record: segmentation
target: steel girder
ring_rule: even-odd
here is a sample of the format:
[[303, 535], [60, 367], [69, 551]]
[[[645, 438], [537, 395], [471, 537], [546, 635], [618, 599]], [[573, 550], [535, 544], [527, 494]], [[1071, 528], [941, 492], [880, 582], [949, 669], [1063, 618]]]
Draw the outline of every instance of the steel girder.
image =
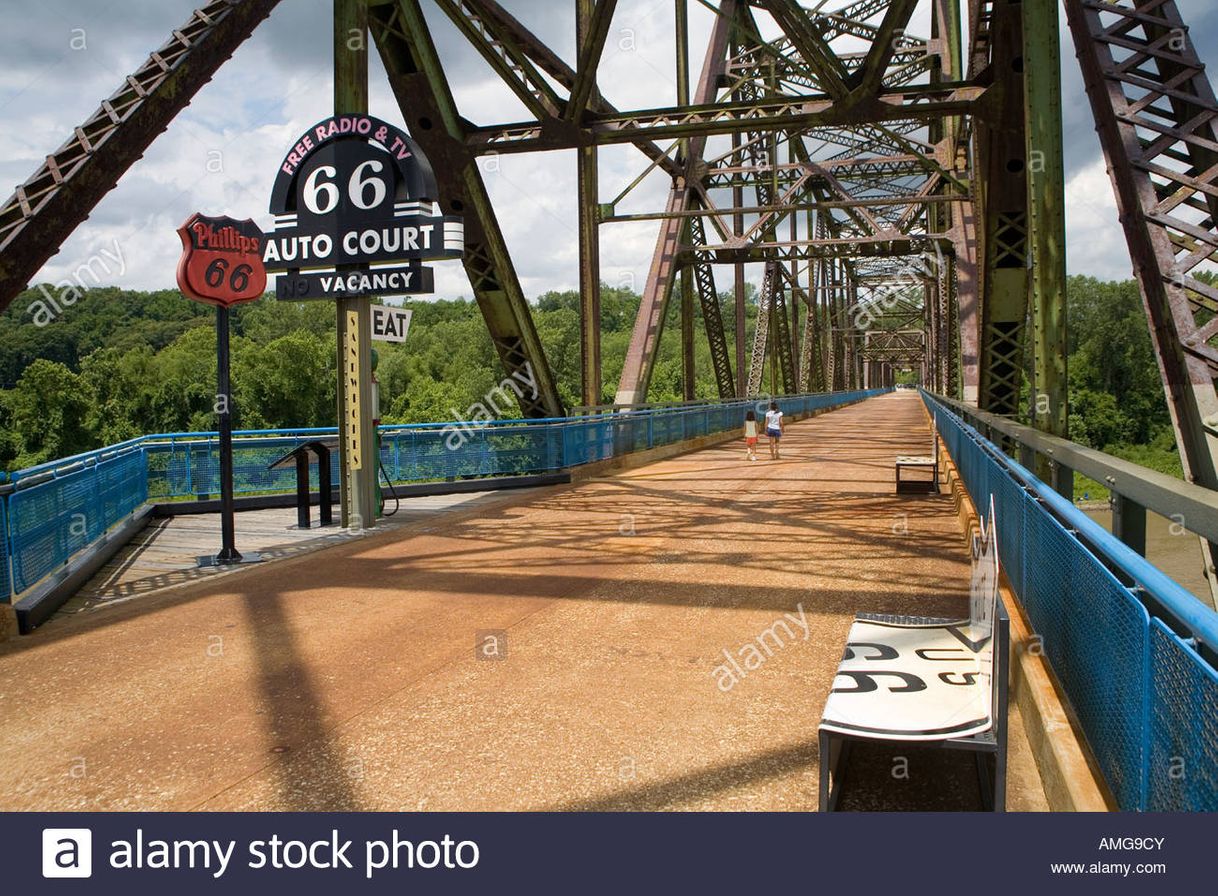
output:
[[[1025, 109], [1028, 203], [1029, 310], [1032, 330], [1030, 343], [1034, 360], [1031, 385], [1034, 398], [1031, 411], [1035, 428], [1065, 438], [1068, 434], [1066, 307], [1065, 188], [1060, 77], [1058, 0], [1023, 0], [1024, 32]], [[1051, 471], [1044, 465], [1037, 473], [1046, 477]], [[1072, 475], [1068, 494], [1073, 496]]]
[[[579, 239], [579, 270], [581, 358], [581, 393], [583, 405], [592, 406], [602, 404], [601, 313], [599, 174], [597, 147], [580, 147], [577, 151], [577, 212]], [[595, 87], [595, 74], [617, 0], [577, 0], [576, 16], [578, 53], [577, 59], [578, 71], [564, 115], [569, 122], [582, 119]], [[690, 385], [691, 377], [686, 376], [686, 389]]]
[[882, 361], [912, 365], [921, 363], [926, 353], [923, 330], [907, 331], [866, 331], [860, 354], [864, 361]]
[[463, 263], [492, 340], [507, 374], [530, 371], [537, 384], [536, 395], [524, 394], [520, 400], [522, 414], [531, 417], [552, 417], [564, 414], [558, 391], [475, 158], [465, 147], [465, 125], [460, 116], [417, 0], [395, 0], [369, 6], [369, 30], [379, 51], [393, 91], [412, 134], [433, 165], [440, 194], [451, 211], [465, 216], [465, 251]]
[[978, 116], [976, 126], [979, 181], [977, 191], [981, 214], [978, 254], [981, 265], [979, 280], [981, 298], [979, 407], [999, 415], [1017, 415], [1023, 373], [1024, 341], [1028, 299], [1028, 192], [1022, 61], [1022, 9], [1020, 4], [998, 3], [993, 11], [992, 58], [988, 67], [994, 81], [987, 99], [986, 115]]
[[815, 262], [808, 265], [810, 295], [802, 289], [794, 268], [783, 267], [782, 271], [791, 289], [793, 306], [802, 302], [806, 307], [802, 337], [799, 344], [797, 371], [797, 388], [799, 392], [824, 391], [823, 340], [823, 325], [817, 287], [817, 270], [819, 263]]
[[[663, 221], [620, 379], [615, 403], [629, 405], [645, 403], [675, 273], [674, 262], [680, 249], [681, 221], [673, 217]], [[714, 96], [726, 63], [726, 53], [736, 0], [723, 0], [711, 34], [699, 81], [694, 94], [694, 102], [704, 104]], [[697, 177], [697, 164], [702, 156], [707, 134], [694, 134], [688, 141], [682, 172], [673, 181], [666, 207], [667, 212], [682, 212], [688, 208], [695, 193], [690, 182]]]
[[751, 396], [760, 394], [764, 372], [769, 329], [773, 320], [772, 304], [777, 276], [775, 262], [771, 261], [766, 264], [762, 288], [758, 295], [757, 316], [755, 324], [747, 390], [747, 395]]
[[[598, 56], [590, 55], [578, 72], [566, 63], [549, 47], [493, 0], [463, 0], [464, 15], [476, 15], [479, 27], [471, 31], [463, 30], [472, 40], [476, 38], [475, 47], [484, 57], [497, 54], [496, 44], [509, 44], [519, 47], [522, 55], [531, 61], [538, 70], [569, 91], [575, 91], [580, 77], [594, 77], [592, 66]], [[683, 169], [676, 159], [645, 136], [632, 143], [655, 164], [674, 177], [682, 174]], [[579, 106], [568, 101], [563, 103], [563, 113], [560, 119], [551, 119], [547, 125], [550, 129], [568, 133], [578, 130], [579, 121], [572, 120], [571, 110]], [[587, 100], [587, 112], [615, 116], [620, 112], [594, 89]], [[509, 82], [508, 86], [516, 92], [529, 89], [527, 84]], [[606, 10], [601, 10], [593, 17], [592, 30], [595, 34], [596, 21], [602, 21]], [[522, 73], [510, 74], [515, 70], [508, 67], [509, 77], [516, 78], [525, 77]]]
[[114, 186], [126, 170], [141, 157], [153, 141], [275, 7], [279, 0], [212, 0], [193, 12], [189, 19], [81, 125], [0, 208], [0, 312], [4, 309]]
[[[1215, 391], [1218, 357], [1218, 289], [1194, 275], [1200, 266], [1215, 261], [1218, 248], [1218, 101], [1174, 0], [1121, 0], [1099, 3], [1088, 0], [1066, 0], [1065, 8], [1147, 315], [1184, 469], [1188, 480], [1218, 490], [1218, 395]], [[1213, 544], [1204, 544], [1206, 572], [1213, 592], [1218, 593]]]
[[685, 266], [685, 270], [692, 271], [699, 299], [719, 395], [723, 400], [737, 397], [735, 383], [713, 271], [709, 258], [705, 257], [701, 248], [705, 245], [705, 234], [701, 217], [696, 216], [689, 219], [691, 249], [694, 260]]
[[[660, 245], [669, 247], [680, 226], [672, 220], [708, 215], [723, 233], [706, 193], [714, 188], [734, 190], [733, 204], [717, 212], [740, 222], [745, 213], [755, 217], [747, 229], [742, 224], [721, 245], [681, 249], [676, 263], [741, 263], [837, 256], [848, 258], [882, 255], [893, 259], [942, 247], [948, 233], [927, 234], [925, 206], [968, 202], [970, 196], [953, 171], [957, 158], [945, 152], [916, 135], [927, 121], [968, 111], [984, 91], [980, 85], [952, 80], [959, 66], [928, 63], [929, 43], [901, 34], [916, 4], [906, 1], [851, 6], [859, 14], [885, 12], [882, 24], [851, 23], [853, 30], [825, 31], [830, 22], [848, 22], [855, 12], [839, 11], [835, 20], [783, 0], [756, 3], [770, 12], [785, 34], [775, 42], [760, 40], [750, 9], [737, 7], [728, 15], [721, 7], [719, 24], [733, 24], [733, 49], [725, 67], [723, 90], [732, 97], [678, 109], [588, 119], [589, 132], [577, 138], [610, 143], [614, 127], [675, 133], [736, 134], [732, 151], [704, 165], [700, 194], [705, 208], [669, 203], [664, 212], [611, 216], [610, 220], [662, 219]], [[781, 219], [808, 208], [841, 210], [845, 217], [831, 221], [823, 237], [780, 241], [772, 233]], [[573, 136], [544, 130], [541, 123], [516, 129], [491, 127], [479, 134], [478, 141], [522, 140], [527, 145], [558, 145]], [[748, 380], [755, 384], [764, 368], [773, 297], [768, 296], [753, 341], [755, 351]], [[950, 96], [962, 105], [929, 105], [907, 116], [898, 112], [892, 100], [897, 82], [928, 100]], [[920, 53], [922, 69], [948, 73], [933, 83], [908, 85], [908, 79], [887, 79], [894, 65], [909, 66]], [[838, 332], [841, 382], [854, 382], [860, 373], [854, 338]], [[833, 313], [848, 327], [847, 308], [856, 292], [849, 265], [843, 265]], [[835, 54], [826, 42], [844, 33], [864, 35], [874, 43], [867, 53]], [[840, 156], [811, 158], [805, 146], [808, 139], [843, 147]], [[748, 187], [757, 193], [756, 205], [745, 205], [739, 193]], [[773, 159], [774, 145], [785, 147], [790, 160]], [[888, 103], [889, 111], [875, 115], [875, 104]], [[803, 115], [818, 112], [828, 117], [809, 121]], [[820, 95], [791, 95], [792, 89]], [[738, 274], [737, 295], [744, 283]], [[813, 328], [815, 314], [804, 325]]]
[[[705, 247], [712, 254], [711, 261], [717, 264], [734, 264], [744, 262], [763, 262], [772, 258], [783, 260], [818, 258], [840, 258], [845, 259], [869, 257], [897, 258], [922, 255], [926, 253], [950, 248], [950, 241], [942, 234], [862, 239], [837, 237], [807, 241], [767, 241], [740, 247], [729, 244], [715, 244]], [[677, 257], [680, 264], [685, 262], [687, 253], [683, 252]]]
[[[797, 383], [792, 352], [790, 323], [786, 303], [786, 284], [787, 274], [778, 261], [771, 261], [766, 264], [762, 288], [759, 295], [758, 312], [755, 330], [748, 386], [748, 395], [759, 395], [765, 371], [765, 364], [772, 342], [772, 359], [775, 367], [774, 392], [787, 393], [794, 392]], [[773, 339], [768, 338], [773, 329]]]
[[701, 137], [762, 129], [800, 129], [824, 127], [847, 129], [856, 121], [884, 122], [913, 120], [922, 121], [971, 113], [984, 88], [968, 83], [886, 89], [845, 109], [825, 95], [798, 96], [767, 99], [756, 102], [711, 102], [614, 114], [588, 114], [583, 128], [562, 126], [551, 121], [511, 123], [471, 129], [466, 142], [477, 152], [512, 153], [574, 148], [588, 144], [608, 145], [674, 137]]

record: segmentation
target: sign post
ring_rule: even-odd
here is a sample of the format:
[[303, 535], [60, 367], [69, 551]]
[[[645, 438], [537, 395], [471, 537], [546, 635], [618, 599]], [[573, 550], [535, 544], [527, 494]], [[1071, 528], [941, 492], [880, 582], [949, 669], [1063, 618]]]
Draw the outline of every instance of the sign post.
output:
[[288, 300], [333, 299], [338, 303], [340, 456], [344, 527], [361, 528], [375, 525], [379, 463], [372, 417], [370, 341], [405, 338], [405, 322], [395, 309], [382, 309], [375, 318], [371, 297], [431, 292], [433, 275], [421, 261], [462, 257], [464, 245], [463, 218], [440, 214], [434, 172], [414, 141], [403, 130], [364, 113], [345, 113], [326, 118], [301, 135], [281, 163], [272, 191], [270, 210], [275, 217], [275, 228], [267, 234], [263, 258], [267, 271], [283, 272], [276, 286], [277, 297]]
[[245, 559], [235, 546], [235, 512], [233, 488], [231, 411], [229, 397], [231, 393], [230, 377], [229, 320], [229, 310], [227, 306], [218, 306], [216, 316], [217, 356], [217, 394], [220, 402], [219, 411], [221, 498], [221, 551], [213, 557], [199, 557], [199, 566], [205, 566], [238, 563]]
[[243, 555], [235, 547], [235, 509], [233, 481], [229, 331], [229, 310], [231, 306], [258, 298], [266, 289], [266, 273], [262, 260], [264, 234], [251, 219], [240, 221], [227, 217], [209, 217], [195, 213], [177, 230], [184, 248], [177, 267], [177, 282], [184, 296], [216, 307], [217, 377], [216, 410], [219, 418], [221, 499], [221, 549], [217, 554], [198, 557], [198, 565], [202, 567], [258, 562], [261, 558], [256, 552]]

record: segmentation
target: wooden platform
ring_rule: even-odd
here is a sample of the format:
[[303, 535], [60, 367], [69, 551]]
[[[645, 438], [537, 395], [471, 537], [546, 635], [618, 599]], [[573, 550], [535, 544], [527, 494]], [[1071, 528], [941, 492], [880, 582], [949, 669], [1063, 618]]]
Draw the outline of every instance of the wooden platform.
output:
[[[198, 568], [197, 557], [217, 551], [220, 544], [220, 514], [193, 514], [154, 520], [57, 612], [57, 616], [72, 615], [91, 608], [152, 594], [184, 583], [255, 568], [251, 565], [225, 568]], [[314, 510], [314, 529], [297, 529], [295, 507], [239, 512], [236, 517], [236, 545], [241, 552], [258, 552], [267, 563], [359, 537], [335, 526], [317, 529]], [[394, 529], [454, 510], [471, 508], [495, 499], [502, 492], [476, 492], [402, 499], [399, 512], [378, 521], [377, 530]], [[388, 501], [388, 509], [393, 511], [393, 500]]]

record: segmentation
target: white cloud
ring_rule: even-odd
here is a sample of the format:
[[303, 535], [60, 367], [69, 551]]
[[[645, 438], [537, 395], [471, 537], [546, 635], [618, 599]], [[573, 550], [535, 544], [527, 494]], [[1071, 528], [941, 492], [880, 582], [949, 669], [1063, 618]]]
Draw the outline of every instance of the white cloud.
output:
[[1120, 224], [1112, 186], [1104, 160], [1101, 158], [1071, 175], [1066, 184], [1067, 267], [1069, 273], [1090, 275], [1101, 279], [1122, 280], [1132, 277], [1132, 266]]
[[[329, 0], [286, 0], [119, 182], [37, 276], [34, 282], [58, 280], [103, 246], [119, 241], [131, 263], [119, 286], [135, 288], [172, 288], [179, 245], [174, 229], [194, 210], [249, 215], [268, 227], [267, 198], [278, 162], [299, 133], [331, 111]], [[186, 19], [193, 0], [124, 0], [110, 3], [75, 0], [45, 0], [20, 12], [29, 27], [0, 33], [0, 50], [7, 62], [0, 79], [0, 179], [20, 183], [171, 29]], [[578, 279], [574, 155], [565, 153], [504, 156], [485, 179], [526, 295], [576, 286]], [[621, 0], [599, 71], [601, 91], [621, 108], [655, 108], [675, 101], [671, 0]], [[1104, 165], [1072, 124], [1068, 139], [1067, 223], [1070, 272], [1107, 277], [1128, 277], [1129, 265]], [[477, 123], [524, 118], [523, 108], [442, 14], [424, 4], [462, 113]], [[602, 225], [602, 270], [605, 281], [643, 288], [658, 222]], [[547, 0], [508, 0], [505, 6], [570, 61], [574, 51], [572, 6]], [[601, 151], [601, 199], [613, 199], [647, 164], [645, 157], [631, 147], [611, 147]], [[667, 177], [655, 171], [618, 207], [621, 212], [656, 211], [664, 205]], [[372, 111], [389, 121], [402, 122], [375, 52], [371, 64]], [[696, 83], [713, 14], [691, 2], [691, 76]], [[437, 290], [440, 295], [471, 295], [460, 264], [436, 265]], [[1064, 32], [1066, 109], [1075, 118], [1085, 103]], [[88, 50], [72, 52], [67, 45], [75, 27], [87, 30]], [[773, 23], [759, 13], [764, 32], [772, 37]], [[224, 170], [208, 171], [218, 158]], [[719, 271], [721, 289], [729, 280]]]

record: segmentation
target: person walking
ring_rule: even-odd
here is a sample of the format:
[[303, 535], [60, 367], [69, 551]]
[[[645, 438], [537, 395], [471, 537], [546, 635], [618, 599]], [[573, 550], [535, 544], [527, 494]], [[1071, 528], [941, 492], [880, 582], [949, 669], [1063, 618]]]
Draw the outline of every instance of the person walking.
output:
[[751, 409], [746, 412], [744, 427], [744, 435], [746, 444], [748, 460], [752, 461], [756, 461], [756, 446], [759, 434], [756, 413]]
[[765, 416], [765, 426], [766, 434], [769, 440], [769, 446], [772, 459], [780, 459], [779, 443], [783, 433], [783, 414], [776, 401], [771, 401], [769, 409]]

